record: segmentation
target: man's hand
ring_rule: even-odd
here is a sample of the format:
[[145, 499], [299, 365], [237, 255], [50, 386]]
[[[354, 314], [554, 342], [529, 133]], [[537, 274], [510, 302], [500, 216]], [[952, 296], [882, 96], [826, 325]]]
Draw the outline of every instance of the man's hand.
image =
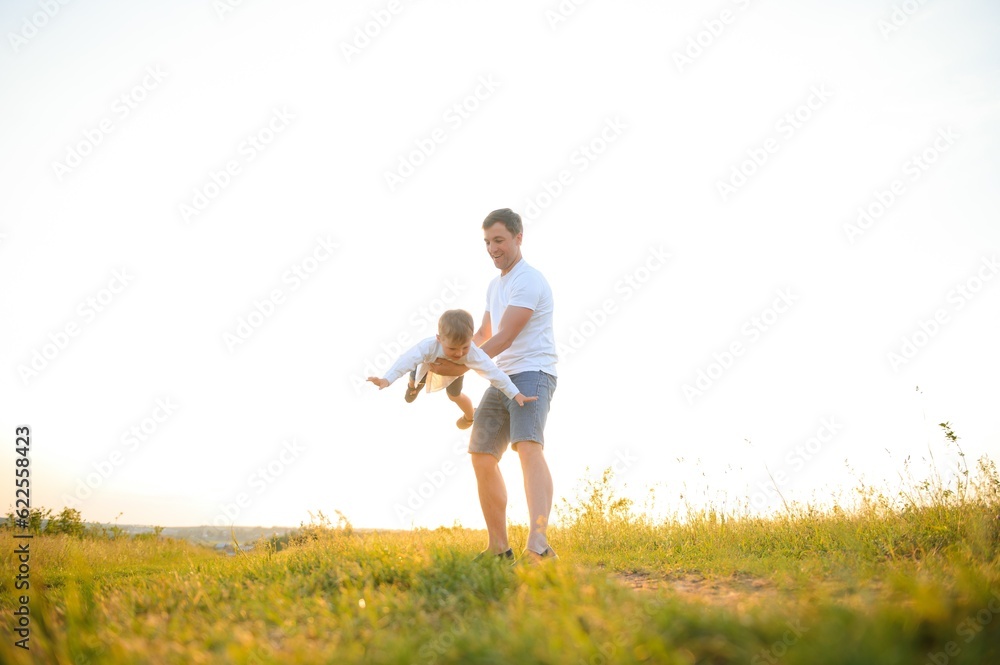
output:
[[372, 377], [368, 377], [367, 381], [371, 382], [378, 386], [380, 390], [388, 387], [391, 384], [384, 378]]
[[455, 363], [447, 359], [438, 357], [434, 362], [427, 365], [430, 371], [441, 376], [462, 376], [469, 368], [467, 365]]
[[518, 405], [523, 407], [526, 402], [535, 401], [539, 398], [536, 396], [531, 397], [527, 397], [520, 393], [518, 393], [513, 398], [518, 404]]

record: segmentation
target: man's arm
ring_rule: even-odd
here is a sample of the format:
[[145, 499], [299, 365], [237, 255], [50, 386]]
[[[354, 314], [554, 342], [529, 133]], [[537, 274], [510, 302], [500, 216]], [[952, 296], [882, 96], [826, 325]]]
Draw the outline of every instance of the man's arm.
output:
[[528, 308], [509, 305], [505, 310], [499, 326], [500, 331], [495, 335], [489, 337], [480, 347], [486, 354], [492, 358], [509, 348], [513, 342], [530, 320], [533, 310]]
[[426, 363], [430, 371], [441, 376], [460, 376], [470, 369], [467, 365], [455, 363], [446, 358], [439, 357], [433, 362]]
[[484, 315], [480, 328], [473, 336], [472, 340], [475, 345], [481, 348], [484, 343], [492, 337], [492, 328], [490, 315], [487, 310]]

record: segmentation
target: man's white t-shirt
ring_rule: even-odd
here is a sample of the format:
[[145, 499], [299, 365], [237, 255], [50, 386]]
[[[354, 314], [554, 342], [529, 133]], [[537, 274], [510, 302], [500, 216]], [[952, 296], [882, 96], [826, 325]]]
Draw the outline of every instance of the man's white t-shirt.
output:
[[501, 370], [509, 375], [527, 371], [542, 371], [556, 377], [557, 354], [553, 326], [553, 300], [551, 288], [541, 273], [527, 264], [522, 257], [506, 275], [498, 276], [491, 281], [487, 291], [486, 308], [489, 313], [493, 336], [499, 335], [503, 314], [509, 305], [533, 310], [528, 322], [509, 347], [493, 359]]

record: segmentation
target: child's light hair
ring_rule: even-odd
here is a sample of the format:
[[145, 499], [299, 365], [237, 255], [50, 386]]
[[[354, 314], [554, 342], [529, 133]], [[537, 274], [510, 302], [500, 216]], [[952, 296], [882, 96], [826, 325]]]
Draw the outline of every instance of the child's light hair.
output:
[[472, 315], [465, 310], [457, 309], [445, 311], [441, 316], [438, 325], [438, 334], [444, 340], [457, 343], [464, 343], [468, 341], [472, 338], [474, 331], [474, 325]]

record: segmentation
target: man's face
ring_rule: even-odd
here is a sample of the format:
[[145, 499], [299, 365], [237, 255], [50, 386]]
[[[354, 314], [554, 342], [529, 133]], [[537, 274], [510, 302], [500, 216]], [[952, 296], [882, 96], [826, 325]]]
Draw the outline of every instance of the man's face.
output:
[[487, 251], [493, 260], [495, 266], [501, 270], [501, 274], [506, 274], [521, 257], [520, 248], [522, 234], [513, 237], [503, 223], [497, 222], [484, 230], [484, 239]]

